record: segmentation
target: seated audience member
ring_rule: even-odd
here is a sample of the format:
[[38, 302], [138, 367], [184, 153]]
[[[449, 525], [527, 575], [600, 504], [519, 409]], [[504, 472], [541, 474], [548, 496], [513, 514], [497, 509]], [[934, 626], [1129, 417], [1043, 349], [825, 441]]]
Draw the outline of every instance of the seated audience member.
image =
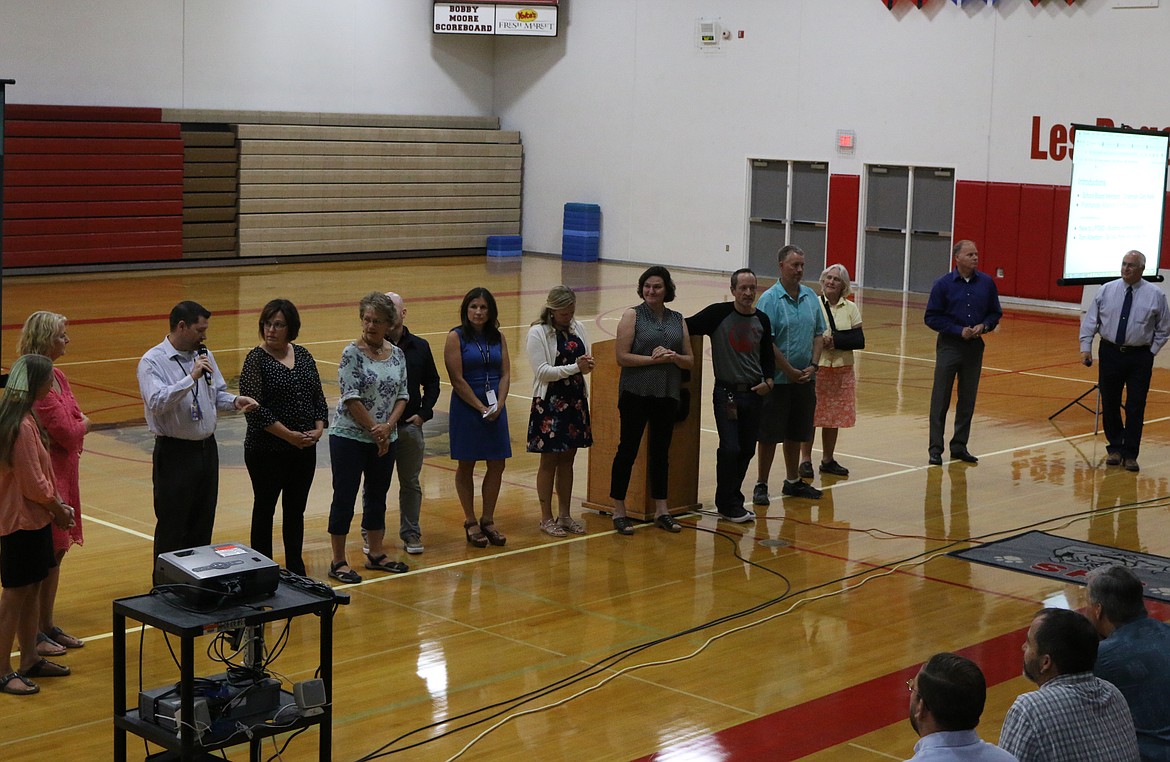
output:
[[971, 762], [1016, 762], [1016, 757], [994, 745], [981, 740], [975, 730], [984, 708], [986, 696], [986, 681], [978, 665], [966, 658], [952, 653], [938, 653], [926, 662], [914, 679], [908, 682], [910, 693], [909, 717], [911, 725], [921, 738], [914, 746], [915, 753], [909, 762], [956, 760]]
[[1149, 617], [1143, 601], [1143, 584], [1133, 573], [1121, 566], [1110, 566], [1096, 570], [1090, 577], [1087, 589], [1089, 602], [1088, 617], [1103, 640], [1099, 645], [1094, 674], [1116, 686], [1125, 697], [1134, 721], [1141, 759], [1148, 762], [1170, 760], [1170, 625]]
[[1038, 690], [1021, 694], [1007, 711], [998, 744], [1024, 762], [1137, 762], [1139, 756], [1133, 721], [1124, 697], [1116, 687], [1092, 674], [1098, 651], [1098, 636], [1089, 620], [1077, 612], [1046, 607], [1033, 616], [1024, 647], [1024, 674], [1039, 686]]

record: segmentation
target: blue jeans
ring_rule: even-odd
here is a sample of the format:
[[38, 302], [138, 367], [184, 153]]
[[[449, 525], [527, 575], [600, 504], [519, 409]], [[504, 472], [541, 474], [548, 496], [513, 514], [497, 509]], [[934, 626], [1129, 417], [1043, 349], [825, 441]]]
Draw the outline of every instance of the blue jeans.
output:
[[[724, 512], [744, 508], [745, 500], [742, 485], [750, 463], [755, 453], [764, 398], [752, 391], [740, 392], [732, 391], [716, 383], [712, 393], [715, 420], [719, 438], [717, 453], [715, 503], [718, 510]], [[731, 405], [735, 410], [735, 419], [730, 416]]]

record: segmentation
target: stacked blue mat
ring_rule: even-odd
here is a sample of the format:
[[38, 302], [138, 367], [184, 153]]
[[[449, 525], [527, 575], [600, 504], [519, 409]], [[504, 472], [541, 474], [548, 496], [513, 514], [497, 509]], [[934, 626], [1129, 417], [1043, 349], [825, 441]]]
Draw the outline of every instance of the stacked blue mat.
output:
[[566, 203], [564, 207], [563, 246], [562, 256], [564, 260], [589, 262], [598, 261], [601, 213], [599, 205], [582, 203]]
[[492, 257], [519, 257], [522, 253], [522, 236], [500, 236], [487, 236], [487, 256]]

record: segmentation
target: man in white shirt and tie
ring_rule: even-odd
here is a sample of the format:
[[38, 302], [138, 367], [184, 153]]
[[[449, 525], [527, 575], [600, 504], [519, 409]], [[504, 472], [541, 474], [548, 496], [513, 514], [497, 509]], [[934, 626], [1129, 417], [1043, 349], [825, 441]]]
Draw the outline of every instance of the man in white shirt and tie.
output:
[[211, 313], [195, 301], [182, 301], [174, 307], [169, 316], [170, 332], [160, 343], [146, 352], [139, 363], [137, 374], [147, 424], [155, 439], [153, 458], [154, 508], [157, 522], [154, 537], [154, 555], [211, 543], [218, 491], [218, 450], [214, 435], [218, 413], [232, 411], [248, 412], [258, 406], [253, 398], [231, 394], [213, 356], [204, 346]]
[[[1098, 384], [1101, 400], [1103, 425], [1107, 441], [1106, 466], [1122, 466], [1129, 471], [1140, 471], [1138, 460], [1146, 400], [1152, 373], [1153, 359], [1170, 337], [1170, 308], [1162, 288], [1141, 279], [1147, 262], [1143, 253], [1132, 249], [1123, 256], [1120, 279], [1108, 282], [1099, 289], [1082, 320], [1079, 339], [1083, 365], [1089, 366], [1093, 364], [1092, 345], [1094, 335], [1100, 333]], [[1121, 415], [1123, 389], [1125, 390], [1124, 422]]]

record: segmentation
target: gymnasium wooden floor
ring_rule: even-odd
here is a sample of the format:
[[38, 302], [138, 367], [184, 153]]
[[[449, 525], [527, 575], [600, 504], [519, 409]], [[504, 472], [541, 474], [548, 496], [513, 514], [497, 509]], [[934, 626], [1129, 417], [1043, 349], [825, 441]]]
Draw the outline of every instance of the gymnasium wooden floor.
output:
[[[451, 389], [445, 385], [428, 437], [423, 518], [425, 550], [402, 576], [369, 573], [336, 618], [333, 759], [353, 761], [381, 749], [402, 759], [579, 760], [902, 760], [917, 739], [906, 720], [906, 680], [935, 651], [962, 649], [982, 664], [992, 686], [980, 733], [994, 742], [1007, 706], [1032, 685], [1020, 676], [1020, 646], [1031, 614], [1043, 604], [1080, 606], [1081, 587], [971, 564], [940, 554], [973, 538], [1000, 538], [1033, 526], [1075, 538], [1169, 556], [1170, 374], [1156, 369], [1139, 474], [1103, 469], [1104, 445], [1090, 414], [1074, 407], [1051, 423], [1046, 417], [1088, 388], [1095, 374], [1078, 363], [1076, 316], [1011, 309], [989, 341], [971, 446], [980, 464], [926, 467], [926, 422], [935, 337], [922, 323], [923, 297], [872, 291], [859, 297], [869, 344], [858, 357], [859, 423], [841, 434], [837, 458], [853, 471], [847, 480], [816, 479], [827, 491], [820, 502], [775, 499], [754, 524], [732, 525], [703, 512], [685, 517], [681, 536], [642, 526], [632, 538], [614, 535], [608, 517], [585, 512], [589, 535], [557, 541], [540, 533], [534, 482], [537, 460], [523, 451], [531, 376], [522, 341], [550, 286], [564, 282], [579, 289], [578, 313], [595, 341], [612, 336], [622, 309], [634, 303], [639, 267], [526, 257], [520, 262], [464, 258], [5, 278], [3, 298], [3, 361], [13, 361], [20, 324], [33, 309], [57, 310], [70, 318], [68, 353], [61, 361], [85, 410], [102, 428], [88, 435], [81, 473], [86, 544], [67, 555], [56, 620], [88, 645], [64, 658], [76, 672], [31, 698], [0, 697], [0, 759], [111, 758], [111, 599], [147, 592], [151, 557], [151, 446], [134, 377], [138, 357], [166, 333], [166, 313], [180, 299], [197, 299], [214, 312], [207, 342], [229, 378], [256, 341], [257, 311], [271, 297], [290, 297], [302, 310], [301, 342], [317, 357], [331, 403], [336, 401], [335, 367], [343, 345], [358, 335], [357, 300], [369, 290], [397, 290], [406, 298], [409, 328], [430, 340], [437, 357], [467, 288], [485, 284], [496, 294], [514, 363], [510, 415], [515, 455], [508, 463], [497, 519], [509, 539], [506, 548], [477, 550], [464, 542], [443, 423]], [[223, 467], [215, 538], [247, 540], [252, 491], [242, 464], [242, 418], [227, 418], [218, 429]], [[324, 580], [329, 558], [325, 525], [330, 495], [327, 450], [322, 453], [306, 519], [309, 572]], [[306, 679], [316, 666], [316, 622], [298, 620], [275, 668], [291, 681]], [[729, 296], [723, 274], [677, 271], [677, 308], [686, 315]], [[133, 665], [128, 684], [158, 687], [178, 678], [160, 632], [147, 631], [141, 679]], [[704, 405], [699, 499], [712, 499], [716, 437], [709, 407]], [[290, 741], [282, 759], [316, 759], [317, 737], [314, 729]], [[576, 495], [585, 495], [587, 461], [578, 457]], [[200, 675], [218, 671], [197, 649]], [[131, 737], [131, 759], [143, 759], [144, 745]], [[132, 666], [137, 657], [138, 630], [128, 638]], [[355, 533], [349, 558], [360, 557]], [[778, 494], [780, 465], [770, 481]]]

